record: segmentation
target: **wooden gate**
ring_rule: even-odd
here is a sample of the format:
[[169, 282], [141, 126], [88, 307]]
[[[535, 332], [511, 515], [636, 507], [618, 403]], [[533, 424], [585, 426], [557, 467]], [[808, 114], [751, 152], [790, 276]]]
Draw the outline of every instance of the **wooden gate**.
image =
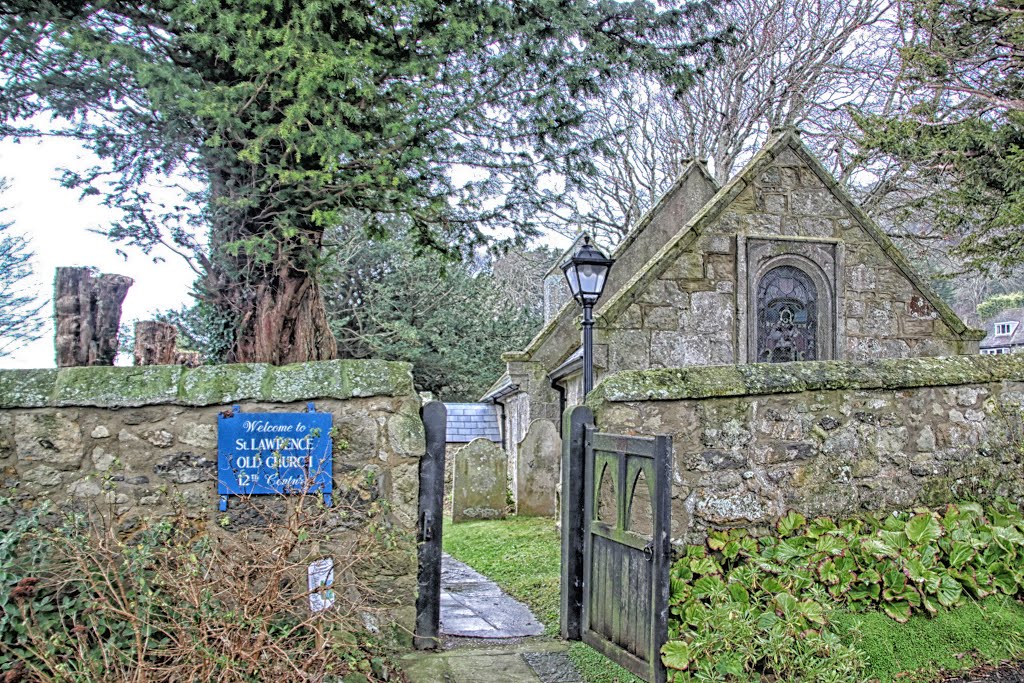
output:
[[651, 683], [663, 683], [667, 678], [659, 653], [666, 639], [669, 595], [671, 483], [672, 479], [671, 440], [667, 435], [650, 438], [599, 433], [593, 425], [584, 425], [583, 568], [581, 638], [611, 659]]

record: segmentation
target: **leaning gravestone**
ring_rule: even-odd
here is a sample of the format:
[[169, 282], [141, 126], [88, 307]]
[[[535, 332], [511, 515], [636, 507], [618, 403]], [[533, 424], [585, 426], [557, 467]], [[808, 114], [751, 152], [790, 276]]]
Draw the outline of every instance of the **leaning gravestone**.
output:
[[456, 452], [454, 458], [452, 513], [452, 521], [456, 523], [460, 522], [487, 519], [500, 519], [505, 517], [507, 492], [506, 475], [506, 455], [499, 445], [485, 438], [477, 438]]
[[538, 419], [532, 422], [525, 436], [518, 446], [517, 481], [517, 514], [521, 516], [555, 516], [557, 512], [556, 488], [558, 484], [561, 452], [561, 441], [556, 426], [549, 420]]

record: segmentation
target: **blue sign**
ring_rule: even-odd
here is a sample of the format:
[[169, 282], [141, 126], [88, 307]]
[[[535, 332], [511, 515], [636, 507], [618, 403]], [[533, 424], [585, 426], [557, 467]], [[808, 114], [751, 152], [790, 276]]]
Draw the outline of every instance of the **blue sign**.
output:
[[311, 402], [306, 413], [241, 413], [238, 406], [218, 416], [218, 489], [221, 511], [227, 510], [227, 495], [323, 493], [325, 504], [330, 505], [333, 488], [331, 439], [332, 417], [331, 413], [317, 413]]

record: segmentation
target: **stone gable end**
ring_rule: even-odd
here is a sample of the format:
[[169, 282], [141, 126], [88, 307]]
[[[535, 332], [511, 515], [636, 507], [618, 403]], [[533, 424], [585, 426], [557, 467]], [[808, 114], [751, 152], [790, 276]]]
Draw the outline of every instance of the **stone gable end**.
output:
[[976, 352], [977, 343], [956, 318], [937, 309], [937, 296], [916, 285], [905, 257], [864, 216], [812, 158], [792, 132], [765, 150], [709, 204], [707, 215], [699, 216], [676, 239], [669, 262], [659, 264], [660, 274], [630, 296], [630, 304], [608, 318], [597, 339], [608, 359], [607, 373], [633, 369], [766, 362], [768, 329], [764, 297], [759, 291], [771, 271], [785, 267], [797, 271], [813, 295], [814, 335], [793, 360], [860, 360], [953, 355]]

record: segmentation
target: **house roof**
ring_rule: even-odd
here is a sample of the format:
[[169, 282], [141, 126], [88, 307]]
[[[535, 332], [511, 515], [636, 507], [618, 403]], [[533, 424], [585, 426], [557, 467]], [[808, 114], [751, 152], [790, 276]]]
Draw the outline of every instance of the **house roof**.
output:
[[981, 340], [983, 332], [969, 328], [916, 271], [892, 241], [858, 205], [801, 141], [795, 129], [789, 128], [774, 134], [738, 174], [727, 183], [630, 281], [596, 311], [597, 325], [612, 323], [645, 290], [673, 264], [682, 252], [700, 236], [704, 228], [712, 224], [773, 160], [788, 148], [794, 152], [812, 171], [897, 267], [914, 285], [936, 310], [943, 321], [955, 333], [969, 339]]
[[[988, 319], [985, 323], [985, 329], [987, 336], [980, 343], [981, 349], [1024, 345], [1024, 308], [1007, 309]], [[1016, 323], [1012, 328], [1010, 335], [995, 335], [995, 325], [1005, 322]]]
[[496, 407], [490, 403], [444, 403], [447, 411], [446, 436], [446, 443], [468, 443], [478, 438], [484, 438], [494, 442], [501, 442], [501, 438]]

